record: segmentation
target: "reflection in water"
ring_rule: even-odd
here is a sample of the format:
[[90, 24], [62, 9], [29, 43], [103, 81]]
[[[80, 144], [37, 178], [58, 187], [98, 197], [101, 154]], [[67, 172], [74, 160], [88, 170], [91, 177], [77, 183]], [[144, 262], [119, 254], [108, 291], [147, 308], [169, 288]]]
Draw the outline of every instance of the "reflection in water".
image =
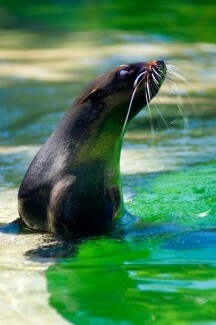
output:
[[[133, 235], [123, 240], [107, 238], [93, 238], [82, 244], [79, 248], [79, 255], [75, 258], [69, 257], [49, 268], [46, 272], [49, 293], [51, 293], [50, 302], [66, 319], [78, 324], [104, 323], [117, 324], [136, 324], [156, 322], [164, 325], [168, 320], [172, 323], [199, 323], [200, 318], [206, 322], [214, 320], [216, 316], [215, 311], [216, 300], [215, 295], [216, 284], [214, 267], [215, 263], [212, 250], [202, 244], [194, 249], [188, 246], [185, 251], [176, 251], [177, 243], [171, 244], [167, 247], [163, 246], [163, 242], [169, 241], [169, 235], [164, 228], [160, 235], [155, 231], [146, 230], [139, 236]], [[193, 233], [184, 236], [184, 240], [193, 240]]]

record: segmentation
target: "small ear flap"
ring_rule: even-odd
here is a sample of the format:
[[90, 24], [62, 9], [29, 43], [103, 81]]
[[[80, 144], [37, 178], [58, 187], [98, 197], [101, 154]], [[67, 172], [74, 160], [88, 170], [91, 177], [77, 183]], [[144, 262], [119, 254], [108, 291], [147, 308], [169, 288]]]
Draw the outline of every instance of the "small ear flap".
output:
[[80, 104], [84, 103], [84, 102], [93, 97], [95, 97], [93, 96], [97, 94], [96, 93], [100, 90], [98, 88], [94, 88], [93, 90], [80, 101]]

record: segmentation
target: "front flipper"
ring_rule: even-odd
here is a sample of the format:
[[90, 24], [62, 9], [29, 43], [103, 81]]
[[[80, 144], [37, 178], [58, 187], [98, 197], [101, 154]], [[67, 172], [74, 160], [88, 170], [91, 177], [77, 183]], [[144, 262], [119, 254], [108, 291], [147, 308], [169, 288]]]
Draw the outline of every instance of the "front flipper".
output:
[[71, 199], [72, 186], [76, 181], [76, 177], [72, 175], [67, 175], [64, 177], [55, 184], [51, 191], [50, 196], [48, 212], [48, 217], [49, 231], [56, 233], [61, 233], [65, 231], [65, 226], [68, 219], [71, 219], [72, 211], [72, 205], [73, 203]]

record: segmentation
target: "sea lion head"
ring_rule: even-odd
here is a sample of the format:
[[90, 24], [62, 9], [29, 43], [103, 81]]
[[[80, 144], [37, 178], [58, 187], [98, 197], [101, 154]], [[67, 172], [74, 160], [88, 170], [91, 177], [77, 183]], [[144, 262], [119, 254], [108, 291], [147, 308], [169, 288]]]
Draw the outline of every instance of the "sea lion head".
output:
[[[79, 105], [89, 103], [91, 101], [92, 106], [96, 107], [101, 116], [106, 117], [111, 114], [116, 118], [116, 114], [121, 125], [124, 125], [125, 121], [129, 122], [134, 116], [156, 96], [166, 76], [166, 66], [163, 60], [152, 60], [154, 61], [127, 64], [118, 66], [100, 75], [87, 85], [78, 100]], [[128, 115], [128, 110], [130, 111]]]

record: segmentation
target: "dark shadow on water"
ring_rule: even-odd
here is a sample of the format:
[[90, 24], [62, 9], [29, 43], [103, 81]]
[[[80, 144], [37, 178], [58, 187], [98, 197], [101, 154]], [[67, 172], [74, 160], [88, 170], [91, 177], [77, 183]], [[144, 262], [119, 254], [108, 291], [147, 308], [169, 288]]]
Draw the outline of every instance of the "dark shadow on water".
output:
[[12, 222], [8, 224], [2, 223], [0, 223], [0, 233], [8, 234], [13, 235], [19, 235], [21, 230], [20, 223], [19, 219], [17, 219]]
[[[53, 259], [72, 258], [78, 256], [79, 252], [79, 246], [93, 239], [99, 242], [101, 239], [115, 241], [117, 245], [126, 242], [135, 241], [137, 244], [156, 240], [160, 242], [161, 249], [180, 250], [186, 250], [206, 248], [216, 246], [216, 233], [214, 229], [196, 230], [192, 230], [186, 227], [185, 228], [178, 226], [173, 223], [157, 224], [150, 222], [145, 222], [139, 218], [126, 213], [107, 233], [96, 236], [76, 237], [72, 238], [67, 235], [55, 235], [49, 234], [44, 243], [35, 249], [29, 250], [25, 253], [26, 257], [30, 259], [53, 258]], [[19, 223], [16, 220], [15, 222], [0, 228], [0, 232], [17, 235], [21, 234], [30, 234], [34, 235], [36, 232], [25, 227], [20, 227]]]
[[180, 251], [198, 249], [213, 247], [215, 247], [216, 249], [216, 229], [213, 229], [209, 230], [189, 231], [185, 233], [176, 234], [172, 236], [162, 244], [161, 248]]

